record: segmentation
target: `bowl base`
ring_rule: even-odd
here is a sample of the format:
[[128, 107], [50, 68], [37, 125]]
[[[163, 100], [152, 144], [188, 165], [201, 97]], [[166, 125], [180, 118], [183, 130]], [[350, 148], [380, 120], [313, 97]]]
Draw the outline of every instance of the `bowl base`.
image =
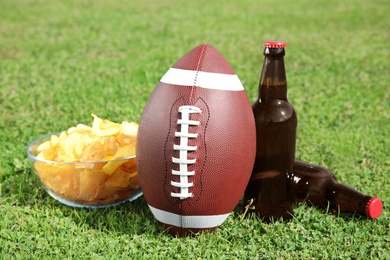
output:
[[121, 204], [125, 202], [130, 202], [138, 198], [143, 195], [143, 193], [141, 189], [138, 190], [134, 192], [130, 198], [124, 200], [109, 204], [99, 205], [89, 205], [77, 203], [71, 201], [57, 195], [53, 192], [50, 190], [48, 189], [46, 190], [49, 195], [61, 203], [68, 206], [78, 208], [87, 208], [91, 209], [100, 208], [104, 208]]

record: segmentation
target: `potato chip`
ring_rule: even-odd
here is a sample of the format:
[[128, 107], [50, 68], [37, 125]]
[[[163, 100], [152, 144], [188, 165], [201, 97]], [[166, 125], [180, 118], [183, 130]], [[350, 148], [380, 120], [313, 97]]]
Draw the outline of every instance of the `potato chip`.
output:
[[66, 131], [62, 131], [59, 136], [60, 141], [65, 140], [66, 139], [68, 135]]
[[[127, 158], [135, 155], [135, 145], [138, 126], [136, 123], [124, 121], [120, 124], [112, 122], [108, 120], [104, 120], [92, 114], [94, 119], [91, 127], [83, 124], [79, 124], [75, 127], [70, 127], [67, 131], [63, 131], [58, 135], [52, 135], [49, 140], [38, 146], [38, 158], [55, 161], [64, 162], [81, 162], [78, 164], [54, 164], [37, 161], [35, 164], [35, 169], [44, 185], [58, 195], [73, 201], [78, 201], [91, 204], [98, 203], [109, 203], [125, 199], [130, 196], [134, 189], [139, 187], [139, 182], [135, 157], [127, 160], [109, 161], [121, 158]], [[86, 162], [95, 162], [89, 164]]]
[[126, 172], [118, 168], [113, 173], [107, 180], [105, 184], [106, 184], [107, 188], [113, 189], [117, 189], [117, 190], [126, 188], [127, 186], [128, 188], [130, 178], [133, 177], [138, 174], [135, 172], [134, 174]]
[[40, 153], [36, 156], [36, 157], [43, 160], [47, 160], [49, 159], [45, 159], [45, 156], [43, 152], [42, 152]]
[[93, 143], [85, 147], [85, 148], [79, 160], [81, 162], [96, 162], [102, 160], [105, 156], [106, 158], [107, 154], [104, 148], [103, 144], [102, 144], [99, 142], [93, 142]]
[[124, 158], [132, 156], [135, 156], [135, 146], [133, 145], [125, 145], [120, 147], [119, 147], [114, 156], [114, 158]]
[[132, 172], [137, 171], [137, 166], [136, 161], [135, 159], [131, 159], [129, 160], [122, 165], [121, 166], [122, 169], [128, 172]]
[[133, 172], [130, 179], [129, 178], [129, 183], [128, 187], [131, 187], [132, 189], [136, 189], [140, 187], [140, 184], [138, 172], [136, 171], [137, 172]]
[[93, 114], [92, 115], [94, 118], [93, 126], [92, 127], [92, 132], [94, 135], [101, 136], [106, 136], [115, 135], [119, 133], [120, 131], [120, 124], [112, 122], [108, 120], [104, 120], [100, 118]]
[[[128, 145], [124, 145], [124, 146], [119, 147], [117, 151], [113, 157], [111, 158], [113, 159], [124, 158], [135, 155], [135, 146]], [[108, 175], [110, 175], [120, 166], [126, 162], [125, 160], [118, 160], [120, 161], [115, 161], [109, 162], [103, 167], [103, 171]]]
[[109, 162], [104, 166], [103, 167], [103, 172], [108, 175], [112, 175], [115, 170], [125, 162], [124, 160], [119, 160], [117, 161], [113, 161]]
[[100, 141], [100, 137], [98, 138], [95, 136], [90, 132], [89, 133], [85, 133], [81, 134], [81, 140], [84, 147], [86, 147], [91, 144], [95, 142], [99, 142], [98, 141], [101, 143], [103, 143], [104, 142]]
[[107, 154], [107, 156], [110, 155], [115, 155], [119, 147], [119, 143], [117, 142], [115, 137], [113, 136], [108, 136], [104, 138], [104, 148]]
[[78, 199], [85, 201], [92, 201], [96, 198], [96, 194], [99, 186], [104, 183], [108, 176], [101, 171], [93, 171], [86, 169], [84, 171], [80, 172], [80, 191]]
[[121, 128], [123, 133], [126, 135], [134, 137], [136, 137], [138, 129], [138, 125], [136, 123], [132, 122], [123, 121], [121, 124]]
[[77, 128], [75, 127], [71, 127], [66, 131], [68, 135], [72, 134], [76, 132], [77, 132]]
[[76, 131], [80, 133], [88, 133], [92, 132], [92, 127], [82, 124], [78, 124], [76, 127]]
[[51, 147], [50, 141], [46, 141], [44, 142], [37, 147], [37, 151], [40, 152], [41, 152], [47, 149], [50, 149]]
[[59, 144], [60, 140], [58, 136], [56, 135], [52, 135], [50, 139], [50, 145], [53, 147], [55, 147]]
[[121, 130], [117, 138], [118, 142], [122, 145], [135, 143], [137, 134], [138, 129], [138, 125], [135, 123], [131, 122], [131, 123], [124, 121], [121, 125]]
[[57, 160], [61, 162], [66, 162], [79, 161], [79, 159], [84, 149], [84, 147], [81, 140], [81, 136], [77, 133], [73, 132], [75, 133], [70, 134], [63, 140], [59, 142], [58, 153], [58, 155]]
[[48, 160], [56, 160], [57, 156], [57, 150], [53, 147], [51, 147], [45, 150], [40, 153], [43, 159]]

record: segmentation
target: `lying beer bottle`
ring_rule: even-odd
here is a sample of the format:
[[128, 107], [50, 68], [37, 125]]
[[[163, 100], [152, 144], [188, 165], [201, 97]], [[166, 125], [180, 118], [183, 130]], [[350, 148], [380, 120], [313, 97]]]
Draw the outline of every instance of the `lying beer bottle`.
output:
[[294, 164], [294, 178], [295, 202], [301, 202], [305, 201], [309, 206], [315, 206], [324, 209], [328, 209], [334, 213], [358, 213], [372, 219], [379, 217], [382, 211], [382, 201], [378, 198], [363, 194], [346, 185], [337, 182], [336, 177], [327, 169], [323, 167], [305, 162], [296, 160]]
[[286, 44], [283, 42], [264, 42], [264, 61], [259, 86], [259, 97], [252, 106], [254, 114], [256, 126], [256, 157], [251, 178], [244, 194], [244, 203], [245, 213], [255, 213], [266, 222], [270, 222], [273, 219], [291, 219], [293, 211], [292, 206], [294, 201], [292, 190], [292, 184], [293, 168], [295, 157], [297, 118], [294, 108], [287, 100], [287, 83], [284, 63], [285, 49]]

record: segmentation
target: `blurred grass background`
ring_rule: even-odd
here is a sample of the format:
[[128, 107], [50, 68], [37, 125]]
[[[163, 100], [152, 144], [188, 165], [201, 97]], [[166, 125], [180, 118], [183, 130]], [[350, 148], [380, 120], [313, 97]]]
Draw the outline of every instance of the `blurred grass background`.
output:
[[[34, 258], [149, 258], [286, 259], [334, 258], [339, 259], [390, 259], [390, 218], [387, 203], [390, 198], [389, 168], [390, 126], [390, 49], [390, 2], [382, 0], [364, 1], [309, 0], [205, 1], [188, 2], [171, 0], [97, 1], [0, 0], [0, 228], [0, 258]], [[243, 83], [251, 102], [257, 98], [257, 87], [263, 59], [263, 41], [276, 39], [287, 41], [285, 61], [289, 88], [289, 99], [296, 109], [299, 118], [297, 157], [330, 168], [340, 181], [368, 194], [380, 197], [384, 202], [384, 211], [379, 219], [371, 221], [358, 216], [350, 217], [337, 216], [303, 205], [296, 206], [294, 220], [290, 223], [277, 222], [269, 226], [254, 218], [242, 219], [238, 208], [216, 232], [191, 238], [172, 238], [159, 227], [149, 211], [143, 198], [117, 207], [95, 210], [75, 209], [64, 206], [50, 198], [37, 183], [26, 160], [25, 148], [29, 142], [41, 135], [68, 128], [79, 123], [91, 124], [91, 113], [118, 122], [125, 120], [138, 122], [148, 97], [161, 77], [180, 57], [199, 44], [208, 43], [217, 48], [233, 67]]]

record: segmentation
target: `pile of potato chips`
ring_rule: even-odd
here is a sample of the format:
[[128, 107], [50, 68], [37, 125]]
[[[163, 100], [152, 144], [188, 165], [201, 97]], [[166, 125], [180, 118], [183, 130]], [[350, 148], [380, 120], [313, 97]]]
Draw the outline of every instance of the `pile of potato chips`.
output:
[[55, 162], [36, 161], [34, 167], [42, 182], [45, 186], [57, 195], [74, 202], [83, 204], [96, 205], [115, 203], [129, 198], [139, 186], [135, 155], [135, 147], [138, 124], [131, 122], [114, 123], [108, 120], [104, 120], [92, 114], [94, 118], [92, 127], [82, 124], [72, 127], [58, 135], [53, 135], [37, 147], [38, 158]]

